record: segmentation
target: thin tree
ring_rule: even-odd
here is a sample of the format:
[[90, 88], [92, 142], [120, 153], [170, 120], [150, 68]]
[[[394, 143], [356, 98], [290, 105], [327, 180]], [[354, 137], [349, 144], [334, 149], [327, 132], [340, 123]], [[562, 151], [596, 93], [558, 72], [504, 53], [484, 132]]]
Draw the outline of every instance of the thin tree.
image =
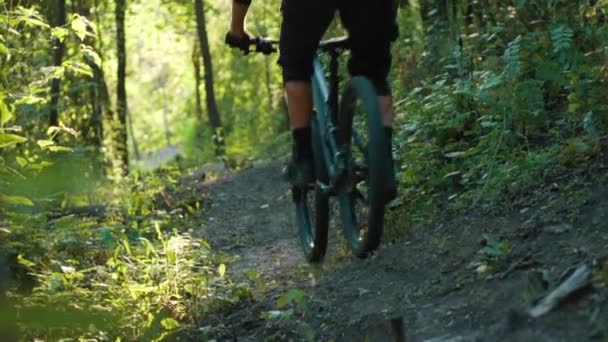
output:
[[[89, 90], [91, 107], [91, 112], [90, 121], [82, 123], [82, 137], [84, 141], [97, 147], [97, 153], [101, 152], [104, 138], [103, 125], [104, 108], [111, 111], [111, 109], [105, 105], [109, 103], [109, 96], [103, 73], [101, 60], [103, 55], [102, 50], [102, 46], [101, 35], [98, 30], [94, 30], [92, 25], [87, 25], [88, 34], [83, 43], [91, 48], [100, 58], [97, 62], [94, 57], [88, 56], [85, 60], [93, 72], [93, 82], [87, 82], [87, 86]], [[97, 23], [100, 23], [99, 18], [98, 1], [96, 0], [91, 4], [80, 0], [78, 1], [72, 1], [72, 11], [84, 17], [91, 15], [91, 7], [88, 5], [93, 5], [95, 9]], [[96, 33], [99, 47], [95, 46], [95, 38]]]
[[127, 97], [125, 80], [126, 76], [126, 59], [125, 36], [125, 18], [126, 0], [116, 0], [115, 18], [116, 22], [117, 56], [118, 63], [117, 76], [117, 90], [116, 117], [118, 124], [116, 135], [117, 150], [117, 157], [121, 161], [122, 174], [128, 174], [128, 154], [126, 118], [127, 114]]
[[199, 125], [202, 125], [203, 119], [203, 113], [202, 106], [200, 89], [201, 81], [201, 67], [200, 60], [201, 58], [200, 53], [200, 49], [198, 46], [198, 42], [195, 42], [192, 53], [192, 58], [194, 73], [195, 85], [196, 107], [196, 112]]
[[101, 148], [104, 140], [103, 121], [104, 111], [108, 111], [108, 116], [112, 117], [113, 115], [110, 104], [110, 101], [107, 86], [105, 80], [103, 69], [95, 64], [95, 62], [87, 61], [89, 66], [91, 67], [93, 71], [94, 85], [90, 88], [92, 105], [92, 114], [90, 122], [91, 129], [93, 134], [92, 139], [92, 143], [99, 148]]
[[214, 87], [212, 63], [206, 27], [206, 21], [205, 17], [204, 4], [202, 0], [194, 0], [198, 36], [202, 54], [204, 67], [204, 77], [206, 96], [206, 105], [210, 123], [215, 133], [214, 138], [214, 142], [216, 146], [216, 155], [220, 156], [224, 154], [224, 141], [221, 118], [220, 115], [215, 98]]
[[[57, 77], [51, 81], [51, 98], [50, 105], [49, 124], [52, 126], [57, 126], [59, 122], [58, 103], [59, 105], [60, 90], [61, 80]], [[56, 3], [55, 14], [52, 21], [54, 26], [59, 27], [64, 26], [66, 22], [66, 5], [65, 0], [57, 0]], [[54, 45], [53, 62], [56, 67], [60, 67], [63, 59], [64, 45], [62, 41], [56, 38], [54, 41]]]

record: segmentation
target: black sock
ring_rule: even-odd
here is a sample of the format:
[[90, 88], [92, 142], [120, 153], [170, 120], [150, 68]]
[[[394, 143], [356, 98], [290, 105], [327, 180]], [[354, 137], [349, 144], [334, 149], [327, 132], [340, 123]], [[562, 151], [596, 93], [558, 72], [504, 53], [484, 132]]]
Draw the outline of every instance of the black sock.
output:
[[299, 160], [308, 158], [312, 157], [311, 134], [311, 127], [307, 127], [303, 128], [294, 129], [292, 132], [294, 143], [294, 148], [293, 153], [294, 159]]
[[393, 131], [392, 127], [386, 127], [385, 125], [384, 129], [385, 131], [385, 135], [387, 142], [387, 148], [390, 156], [391, 155], [392, 157], [392, 143]]

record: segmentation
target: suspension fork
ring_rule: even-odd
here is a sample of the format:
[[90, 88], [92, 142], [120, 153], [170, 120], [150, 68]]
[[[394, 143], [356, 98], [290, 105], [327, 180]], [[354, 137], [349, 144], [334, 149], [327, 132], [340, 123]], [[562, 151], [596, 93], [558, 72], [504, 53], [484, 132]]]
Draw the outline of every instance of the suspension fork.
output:
[[340, 52], [337, 50], [330, 50], [329, 53], [330, 57], [329, 74], [330, 87], [328, 103], [330, 110], [331, 123], [332, 123], [331, 129], [328, 130], [333, 137], [333, 139], [335, 146], [334, 156], [336, 164], [336, 170], [337, 174], [335, 178], [333, 178], [334, 184], [338, 182], [341, 175], [343, 175], [347, 168], [346, 158], [343, 149], [344, 140], [342, 136], [344, 134], [339, 130], [338, 117], [340, 108], [339, 105], [339, 91], [340, 87], [339, 68], [339, 62]]
[[338, 64], [339, 53], [335, 50], [330, 51], [330, 67], [329, 69], [330, 73], [329, 77], [330, 85], [328, 104], [330, 110], [331, 120], [335, 127], [337, 125], [339, 106], [339, 82], [340, 84], [339, 75], [339, 62]]
[[313, 94], [317, 112], [316, 118], [323, 142], [323, 157], [328, 169], [331, 183], [335, 184], [340, 176], [345, 170], [345, 164], [343, 154], [337, 141], [337, 130], [336, 125], [338, 114], [338, 95], [339, 83], [338, 62], [339, 52], [332, 51], [330, 54], [331, 60], [330, 64], [329, 87], [328, 87], [322, 65], [316, 56], [313, 62]]

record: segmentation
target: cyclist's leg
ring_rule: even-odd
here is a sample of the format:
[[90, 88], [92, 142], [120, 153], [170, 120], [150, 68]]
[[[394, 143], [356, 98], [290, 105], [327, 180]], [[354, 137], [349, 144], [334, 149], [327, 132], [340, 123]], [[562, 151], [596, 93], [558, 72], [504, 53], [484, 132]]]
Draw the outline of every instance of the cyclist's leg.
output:
[[398, 32], [392, 0], [380, 0], [372, 2], [368, 0], [350, 0], [343, 3], [340, 9], [341, 19], [350, 36], [352, 54], [348, 65], [350, 73], [354, 76], [359, 75], [368, 77], [375, 86], [379, 96], [379, 101], [385, 126], [391, 127], [392, 121], [392, 104], [390, 88], [387, 79], [391, 64], [390, 44], [396, 39]]
[[[393, 112], [391, 91], [387, 79], [391, 64], [390, 48], [392, 41], [396, 39], [398, 32], [393, 4], [393, 0], [380, 0], [372, 2], [367, 0], [350, 0], [340, 5], [340, 13], [342, 21], [350, 36], [352, 52], [348, 67], [350, 72], [353, 76], [360, 75], [365, 76], [371, 80], [375, 87], [378, 94], [378, 100], [383, 118], [387, 140], [387, 152], [392, 164], [392, 120]], [[396, 186], [394, 178], [394, 170], [390, 170], [389, 179], [388, 200], [396, 197]]]
[[335, 9], [333, 1], [325, 0], [283, 0], [282, 9], [283, 20], [281, 28], [279, 64], [282, 66], [286, 98], [294, 142], [294, 147], [291, 166], [292, 170], [288, 170], [288, 175], [294, 184], [301, 185], [312, 180], [312, 172], [308, 171], [312, 165], [312, 155], [310, 121], [313, 103], [310, 81], [312, 73], [312, 60], [320, 39], [333, 17]]

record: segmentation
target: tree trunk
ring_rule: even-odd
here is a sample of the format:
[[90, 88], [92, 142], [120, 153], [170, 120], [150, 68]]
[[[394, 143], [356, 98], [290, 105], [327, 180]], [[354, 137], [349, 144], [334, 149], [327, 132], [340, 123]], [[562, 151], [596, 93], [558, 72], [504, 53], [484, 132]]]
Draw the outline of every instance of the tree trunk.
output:
[[127, 123], [128, 131], [131, 137], [131, 141], [133, 149], [133, 153], [136, 160], [141, 160], [141, 156], [139, 150], [138, 144], [134, 133], [132, 118], [131, 114], [127, 107], [126, 114], [127, 118]]
[[[94, 77], [97, 89], [97, 94], [99, 98], [102, 115], [101, 122], [103, 122], [104, 115], [108, 123], [114, 121], [114, 113], [112, 109], [111, 97], [105, 79], [105, 74], [101, 64], [98, 66], [93, 63], [90, 64], [94, 72]], [[103, 38], [101, 34], [101, 30], [97, 29], [97, 44], [98, 42], [97, 51], [102, 61], [104, 60], [103, 51], [104, 51]], [[97, 25], [101, 25], [101, 20], [99, 16], [99, 4], [97, 0], [94, 1], [95, 13]], [[103, 139], [103, 132], [101, 132], [101, 136]]]
[[88, 64], [92, 68], [94, 76], [94, 85], [90, 88], [92, 107], [92, 113], [90, 123], [90, 129], [92, 133], [91, 141], [100, 151], [103, 144], [104, 135], [103, 128], [103, 114], [104, 108], [108, 109], [105, 105], [110, 101], [106, 101], [104, 91], [107, 93], [107, 88], [105, 88], [105, 81], [103, 78], [103, 71], [93, 63]]
[[200, 90], [201, 78], [200, 74], [201, 72], [200, 58], [201, 58], [200, 54], [200, 50], [197, 46], [197, 42], [196, 41], [193, 48], [192, 59], [194, 70], [195, 87], [196, 105], [196, 111], [198, 122], [202, 127], [203, 117], [203, 112], [202, 107]]
[[202, 0], [195, 0], [194, 4], [195, 8], [197, 28], [204, 66], [204, 78], [205, 86], [207, 111], [211, 125], [215, 133], [214, 138], [214, 142], [216, 146], [216, 155], [220, 156], [224, 154], [224, 141], [221, 118], [220, 115], [215, 98], [213, 76], [212, 62], [206, 28], [206, 23], [204, 9], [204, 5]]
[[[109, 95], [107, 92], [107, 87], [105, 83], [103, 71], [101, 65], [97, 65], [92, 60], [84, 59], [93, 72], [93, 83], [87, 83], [89, 90], [91, 107], [92, 109], [90, 121], [82, 123], [82, 136], [84, 141], [97, 147], [97, 153], [101, 152], [104, 138], [103, 125], [103, 121], [104, 109], [109, 102]], [[91, 9], [81, 0], [76, 1], [74, 0], [72, 4], [74, 13], [77, 13], [82, 16], [87, 17], [91, 15]], [[85, 38], [84, 43], [94, 49], [101, 58], [102, 54], [100, 50], [95, 48], [95, 39], [90, 38], [96, 33], [89, 28], [90, 37]], [[93, 4], [97, 11], [98, 1], [95, 0]], [[97, 22], [99, 25], [99, 18], [97, 15]], [[107, 110], [112, 110], [108, 106]]]
[[[59, 78], [54, 78], [51, 82], [51, 98], [50, 105], [49, 126], [58, 126], [59, 122], [58, 105], [59, 104], [60, 88], [61, 82]], [[56, 8], [57, 12], [53, 19], [55, 19], [53, 25], [57, 27], [64, 26], [66, 22], [66, 8], [65, 0], [57, 0], [57, 6]], [[53, 61], [55, 66], [59, 67], [62, 63], [64, 48], [64, 44], [59, 39], [55, 39]]]
[[123, 175], [128, 174], [128, 153], [126, 120], [127, 112], [127, 98], [125, 81], [126, 75], [126, 59], [125, 36], [125, 18], [126, 0], [116, 0], [115, 18], [116, 20], [117, 58], [118, 62], [117, 79], [117, 90], [116, 117], [118, 124], [116, 138], [116, 145], [117, 157], [120, 161]]
[[162, 92], [163, 100], [162, 98], [163, 104], [163, 123], [167, 144], [169, 146], [171, 146], [171, 133], [169, 125], [169, 121], [168, 117], [169, 113], [167, 96], [166, 92], [166, 88], [163, 87]]

